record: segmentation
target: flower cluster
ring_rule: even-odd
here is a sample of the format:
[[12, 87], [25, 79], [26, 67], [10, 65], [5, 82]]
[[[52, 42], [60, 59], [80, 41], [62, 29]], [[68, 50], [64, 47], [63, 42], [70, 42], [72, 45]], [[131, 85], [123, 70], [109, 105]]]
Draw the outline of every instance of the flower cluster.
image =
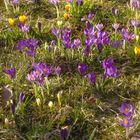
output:
[[97, 24], [97, 25], [93, 27], [89, 22], [86, 22], [86, 26], [84, 30], [84, 35], [86, 36], [85, 43], [86, 48], [84, 49], [83, 54], [84, 55], [88, 55], [90, 51], [91, 46], [95, 45], [96, 46], [97, 46], [99, 52], [101, 52], [102, 48], [103, 45], [107, 45], [108, 44], [110, 39], [109, 38], [109, 34], [108, 36], [107, 32], [103, 31], [103, 24]]
[[53, 74], [60, 75], [61, 69], [58, 65], [58, 67], [49, 66], [45, 63], [44, 62], [41, 62], [37, 63], [33, 63], [32, 67], [33, 71], [31, 71], [28, 75], [27, 73], [26, 79], [30, 81], [31, 82], [36, 83], [41, 86], [42, 86], [44, 85], [45, 77], [47, 77]]
[[38, 40], [30, 38], [31, 39], [22, 40], [18, 41], [17, 45], [17, 49], [21, 51], [25, 51], [28, 56], [35, 56], [36, 53], [36, 49], [38, 45]]
[[124, 117], [123, 120], [120, 120], [120, 125], [126, 128], [129, 127], [131, 127], [133, 124], [132, 117], [134, 113], [134, 109], [132, 105], [127, 103], [122, 103], [121, 107], [119, 108], [120, 112]]
[[65, 48], [70, 48], [68, 49], [73, 48], [75, 48], [80, 46], [81, 42], [79, 38], [75, 39], [72, 41], [70, 37], [71, 35], [71, 30], [69, 29], [64, 29], [63, 31], [62, 29], [61, 39], [62, 37], [63, 44]]

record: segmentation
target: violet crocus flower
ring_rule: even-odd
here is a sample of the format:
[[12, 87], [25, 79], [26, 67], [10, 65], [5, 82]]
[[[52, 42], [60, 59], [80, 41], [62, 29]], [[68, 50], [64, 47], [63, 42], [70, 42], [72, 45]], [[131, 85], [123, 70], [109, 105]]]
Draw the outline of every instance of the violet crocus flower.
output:
[[18, 102], [21, 104], [25, 96], [22, 92], [21, 92], [18, 98]]
[[129, 22], [131, 22], [132, 26], [137, 27], [140, 25], [140, 24], [139, 20], [133, 19]]
[[17, 5], [20, 3], [20, 0], [13, 0], [11, 1], [12, 5], [16, 6]]
[[65, 29], [63, 30], [62, 31], [62, 35], [61, 36], [63, 43], [64, 47], [67, 48], [71, 48], [72, 46], [71, 37], [70, 39], [71, 31], [70, 29]]
[[114, 77], [112, 78], [117, 77], [117, 69], [114, 65], [114, 60], [111, 58], [107, 58], [102, 61], [102, 66], [104, 70], [104, 74], [105, 78], [108, 77]]
[[115, 23], [111, 26], [116, 30], [114, 31], [117, 31], [120, 25], [121, 24]]
[[62, 127], [60, 131], [60, 135], [62, 139], [63, 140], [67, 138], [68, 134], [68, 130], [67, 125], [66, 127]]
[[61, 71], [61, 67], [59, 66], [58, 66], [54, 68], [54, 72], [56, 75], [60, 75]]
[[97, 24], [96, 27], [98, 31], [104, 30], [102, 29], [104, 28], [103, 24]]
[[134, 34], [129, 32], [128, 29], [124, 29], [124, 27], [121, 31], [122, 38], [127, 41], [130, 42], [134, 39], [135, 35], [134, 37]]
[[94, 18], [95, 14], [91, 12], [90, 13], [89, 12], [87, 16], [88, 20], [92, 20]]
[[90, 47], [86, 47], [83, 51], [83, 55], [85, 56], [89, 55], [90, 51]]
[[61, 30], [58, 28], [54, 28], [53, 30], [52, 28], [52, 33], [57, 37], [60, 33]]
[[79, 47], [81, 43], [80, 39], [75, 39], [74, 38], [73, 43], [71, 47], [74, 48]]
[[34, 73], [32, 72], [29, 74], [27, 74], [26, 78], [28, 81], [35, 82], [36, 79]]
[[4, 69], [4, 73], [8, 74], [11, 79], [13, 79], [16, 73], [16, 69], [14, 68], [10, 68], [12, 69]]
[[23, 25], [21, 28], [22, 32], [26, 33], [29, 32], [30, 27], [27, 25]]
[[36, 53], [36, 49], [38, 44], [38, 40], [30, 38], [31, 39], [21, 40], [19, 41], [17, 45], [17, 49], [21, 51], [22, 51], [26, 50], [25, 51], [28, 56], [34, 56]]
[[140, 8], [140, 2], [137, 0], [130, 0], [130, 6], [135, 9], [136, 9]]
[[11, 105], [11, 108], [12, 114], [15, 114], [15, 105], [14, 101]]
[[113, 48], [117, 47], [118, 48], [122, 48], [123, 42], [122, 40], [110, 40], [110, 46]]
[[117, 9], [113, 7], [111, 10], [113, 15], [113, 16], [117, 16], [118, 12], [118, 9]]
[[88, 80], [91, 84], [95, 84], [96, 82], [96, 76], [94, 72], [92, 72], [88, 74], [87, 77]]
[[84, 75], [88, 68], [86, 64], [82, 63], [83, 64], [79, 64], [78, 67], [78, 71], [81, 76]]
[[120, 108], [119, 109], [121, 114], [125, 116], [126, 117], [131, 117], [134, 113], [134, 107], [130, 104], [126, 103], [122, 103]]
[[76, 0], [76, 5], [78, 6], [81, 5], [79, 6], [83, 5], [83, 0]]
[[49, 0], [49, 3], [56, 5], [61, 1], [59, 0]]
[[123, 118], [123, 119], [119, 121], [120, 125], [126, 128], [133, 126], [133, 122], [131, 118], [128, 118], [127, 117]]

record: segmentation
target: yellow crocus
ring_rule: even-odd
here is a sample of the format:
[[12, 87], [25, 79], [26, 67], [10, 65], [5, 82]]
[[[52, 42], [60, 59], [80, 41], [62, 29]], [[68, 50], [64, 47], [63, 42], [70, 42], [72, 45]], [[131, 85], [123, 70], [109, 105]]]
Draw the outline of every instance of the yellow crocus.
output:
[[13, 18], [9, 18], [8, 21], [11, 26], [13, 26], [15, 22]]
[[27, 18], [25, 15], [21, 15], [20, 17], [19, 15], [19, 21], [24, 24]]
[[65, 10], [68, 11], [70, 10], [70, 5], [66, 4], [68, 5], [65, 5]]
[[135, 47], [134, 50], [135, 55], [140, 55], [140, 47]]
[[66, 13], [63, 15], [65, 20], [69, 19], [70, 15], [67, 13]]

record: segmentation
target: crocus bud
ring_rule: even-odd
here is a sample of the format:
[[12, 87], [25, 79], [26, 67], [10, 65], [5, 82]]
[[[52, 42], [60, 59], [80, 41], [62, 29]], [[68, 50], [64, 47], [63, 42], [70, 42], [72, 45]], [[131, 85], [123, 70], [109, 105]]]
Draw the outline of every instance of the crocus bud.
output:
[[53, 102], [51, 101], [49, 101], [48, 105], [51, 110], [53, 106]]
[[13, 26], [15, 22], [13, 18], [9, 18], [8, 21], [11, 26]]
[[6, 126], [10, 125], [9, 124], [9, 122], [8, 118], [4, 118], [6, 119], [4, 121]]
[[67, 13], [64, 14], [64, 19], [67, 20], [69, 19], [70, 15]]
[[41, 105], [41, 101], [40, 98], [36, 98], [36, 102], [39, 107]]
[[57, 95], [59, 106], [61, 106], [61, 94], [59, 92]]
[[61, 26], [63, 22], [61, 21], [57, 21], [57, 25], [60, 26]]
[[138, 43], [139, 39], [139, 35], [136, 35], [136, 40]]

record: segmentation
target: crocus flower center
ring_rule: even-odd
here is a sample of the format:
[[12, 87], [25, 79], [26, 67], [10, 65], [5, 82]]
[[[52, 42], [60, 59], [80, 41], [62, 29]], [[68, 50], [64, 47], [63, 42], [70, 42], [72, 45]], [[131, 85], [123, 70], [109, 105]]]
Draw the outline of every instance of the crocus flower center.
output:
[[31, 75], [29, 76], [31, 80], [34, 80], [34, 77]]
[[128, 114], [130, 110], [127, 106], [125, 109], [126, 114], [127, 112]]
[[125, 125], [128, 125], [129, 121], [127, 119], [123, 119], [125, 120], [123, 121]]

